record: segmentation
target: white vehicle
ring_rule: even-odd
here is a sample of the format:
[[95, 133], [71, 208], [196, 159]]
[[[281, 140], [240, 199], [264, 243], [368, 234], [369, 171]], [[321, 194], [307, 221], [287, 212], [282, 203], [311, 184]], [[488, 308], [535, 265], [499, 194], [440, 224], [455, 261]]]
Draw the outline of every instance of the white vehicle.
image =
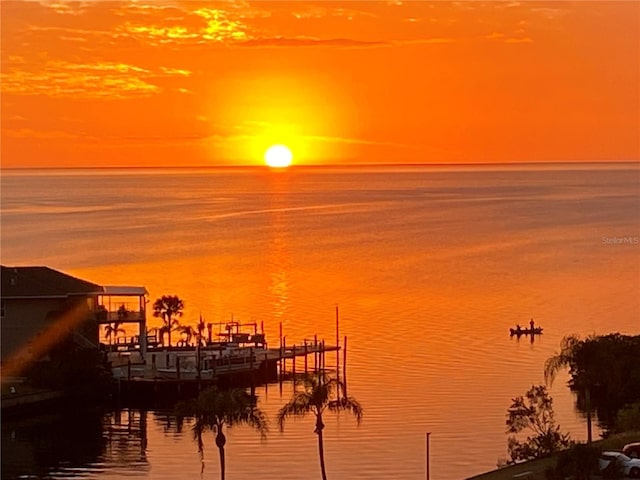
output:
[[607, 468], [612, 463], [619, 465], [624, 475], [633, 478], [640, 478], [640, 459], [631, 458], [621, 452], [606, 451], [601, 453], [599, 460], [599, 467], [601, 471]]
[[628, 444], [623, 447], [622, 452], [628, 456], [632, 458], [640, 458], [640, 442], [634, 442]]

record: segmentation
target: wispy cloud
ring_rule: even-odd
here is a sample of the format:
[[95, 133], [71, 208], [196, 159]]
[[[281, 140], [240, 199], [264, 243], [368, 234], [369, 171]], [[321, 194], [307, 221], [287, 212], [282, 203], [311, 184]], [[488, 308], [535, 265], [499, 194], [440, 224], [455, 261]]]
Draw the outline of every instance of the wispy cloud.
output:
[[365, 17], [374, 18], [377, 16], [371, 12], [359, 9], [321, 6], [306, 6], [306, 7], [295, 11], [290, 14], [299, 19], [318, 19], [330, 17], [343, 17], [349, 19], [353, 19], [359, 17]]
[[483, 38], [491, 40], [498, 39], [502, 39], [506, 36], [505, 35], [504, 33], [497, 32], [493, 32], [491, 33], [486, 35], [485, 34]]
[[503, 41], [506, 43], [533, 43], [533, 39], [529, 37], [516, 37], [514, 38], [508, 38]]
[[[236, 19], [226, 10], [210, 8], [202, 7], [190, 11], [182, 10], [184, 17], [159, 17], [154, 19], [144, 18], [137, 21], [129, 19], [115, 29], [119, 36], [128, 36], [153, 45], [170, 44], [180, 44], [227, 43], [238, 41], [244, 41], [250, 38], [249, 28], [241, 19]], [[156, 9], [151, 12], [157, 15]]]
[[45, 139], [49, 140], [58, 139], [71, 139], [76, 140], [81, 138], [84, 136], [73, 133], [59, 130], [38, 130], [27, 128], [2, 128], [2, 136], [7, 138], [28, 139]]
[[364, 139], [335, 136], [305, 136], [301, 138], [306, 140], [326, 142], [329, 143], [335, 143], [359, 145], [383, 146], [414, 150], [420, 150], [424, 148], [424, 146], [392, 142], [375, 141]]
[[81, 15], [85, 13], [87, 6], [92, 2], [78, 1], [59, 1], [45, 0], [41, 0], [37, 3], [59, 14], [64, 15]]
[[288, 38], [280, 37], [272, 37], [268, 38], [256, 38], [238, 43], [239, 46], [254, 47], [334, 47], [357, 48], [366, 48], [390, 45], [388, 43], [372, 41], [360, 41], [346, 38], [322, 39], [307, 37]]
[[15, 68], [1, 73], [2, 82], [1, 89], [4, 94], [25, 95], [42, 95], [52, 97], [58, 97], [102, 99], [116, 99], [145, 96], [149, 96], [161, 92], [161, 87], [151, 82], [160, 77], [188, 76], [190, 72], [186, 70], [166, 67], [161, 67], [152, 70], [128, 64], [103, 62], [91, 64], [87, 63], [72, 63], [60, 61], [49, 61], [40, 69], [36, 71]]
[[200, 32], [205, 40], [221, 41], [230, 40], [243, 40], [247, 38], [247, 26], [241, 22], [232, 19], [228, 13], [222, 10], [207, 8], [201, 8], [196, 10], [192, 13], [201, 17], [206, 20], [206, 27]]
[[538, 7], [537, 7], [535, 7], [530, 9], [530, 11], [543, 16], [550, 20], [554, 20], [559, 18], [567, 14], [568, 10], [565, 8]]
[[508, 36], [507, 34], [500, 32], [493, 32], [482, 37], [487, 40], [495, 41], [505, 43], [532, 43], [533, 39], [527, 36], [523, 36], [525, 32], [524, 29], [519, 29], [515, 31], [515, 36]]
[[460, 40], [455, 38], [439, 37], [433, 37], [431, 38], [421, 38], [402, 40], [397, 40], [390, 43], [394, 46], [421, 45], [424, 44], [445, 44], [454, 43]]

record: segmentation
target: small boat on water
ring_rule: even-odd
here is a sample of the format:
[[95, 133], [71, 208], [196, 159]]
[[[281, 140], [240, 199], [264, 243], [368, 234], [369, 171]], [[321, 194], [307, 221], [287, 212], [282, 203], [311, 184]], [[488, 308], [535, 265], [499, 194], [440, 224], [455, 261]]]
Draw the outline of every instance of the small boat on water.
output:
[[528, 328], [523, 328], [517, 327], [515, 328], [510, 328], [510, 334], [511, 336], [518, 335], [516, 336], [525, 335], [538, 335], [542, 334], [544, 328], [540, 327]]

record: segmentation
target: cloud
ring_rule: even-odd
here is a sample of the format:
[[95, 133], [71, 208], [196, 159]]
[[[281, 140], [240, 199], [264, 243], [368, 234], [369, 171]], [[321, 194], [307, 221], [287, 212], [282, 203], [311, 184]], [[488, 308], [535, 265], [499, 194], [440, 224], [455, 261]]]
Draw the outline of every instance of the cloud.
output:
[[145, 4], [140, 2], [130, 3], [124, 5], [120, 5], [113, 11], [118, 15], [124, 16], [133, 12], [141, 13], [144, 14], [152, 12], [162, 12], [166, 10], [172, 10], [179, 9], [179, 5], [176, 3], [171, 3], [166, 1], [161, 3], [158, 2]]
[[88, 42], [87, 38], [74, 36], [59, 36], [60, 40], [74, 42], [80, 42], [84, 43]]
[[[127, 36], [153, 45], [166, 44], [181, 44], [226, 43], [250, 39], [249, 28], [244, 22], [234, 19], [232, 14], [224, 10], [205, 7], [201, 7], [191, 11], [181, 10], [185, 17], [166, 17], [163, 10], [150, 10], [154, 15], [162, 14], [152, 22], [147, 17], [139, 21], [129, 20], [115, 28], [119, 36]], [[237, 13], [238, 17], [243, 17], [243, 13]]]
[[310, 37], [265, 37], [251, 39], [243, 42], [239, 42], [235, 45], [245, 47], [269, 48], [286, 47], [326, 47], [349, 48], [372, 48], [429, 44], [438, 44], [453, 43], [457, 41], [452, 38], [429, 38], [401, 40], [385, 42], [386, 41], [366, 41], [344, 38], [322, 39]]
[[167, 67], [162, 67], [161, 65], [160, 70], [164, 73], [171, 76], [175, 75], [182, 76], [190, 76], [191, 72], [187, 70]]
[[242, 22], [231, 19], [228, 13], [222, 10], [206, 8], [201, 8], [192, 12], [192, 14], [200, 16], [206, 20], [206, 27], [200, 31], [202, 38], [219, 42], [227, 40], [243, 40], [247, 38], [247, 27]]
[[29, 25], [26, 30], [31, 33], [48, 32], [59, 33], [55, 38], [67, 41], [84, 42], [95, 41], [99, 38], [110, 38], [117, 37], [117, 34], [111, 31], [103, 30], [57, 26], [51, 26]]
[[542, 15], [548, 19], [553, 20], [557, 19], [563, 16], [568, 13], [568, 10], [560, 8], [540, 7], [530, 8], [530, 11]]
[[376, 41], [361, 41], [343, 38], [325, 39], [321, 39], [309, 37], [298, 37], [294, 38], [278, 37], [272, 37], [270, 38], [256, 38], [237, 43], [239, 46], [252, 47], [330, 47], [361, 48], [385, 46], [390, 44]]
[[417, 145], [389, 142], [374, 141], [362, 139], [336, 136], [304, 136], [303, 139], [315, 141], [319, 141], [331, 143], [337, 143], [359, 145], [385, 146], [405, 149], [420, 150], [424, 148], [423, 146]]
[[493, 32], [490, 34], [486, 35], [485, 34], [483, 38], [492, 40], [493, 39], [502, 39], [506, 36], [505, 35], [504, 33], [497, 32]]
[[135, 97], [148, 96], [159, 93], [162, 89], [149, 80], [161, 77], [187, 76], [191, 73], [186, 70], [164, 67], [152, 70], [128, 64], [107, 62], [91, 64], [85, 63], [72, 63], [60, 61], [48, 61], [40, 71], [32, 71], [16, 69], [3, 72], [1, 89], [4, 94], [25, 95], [42, 95], [61, 98], [108, 99], [118, 99]]
[[193, 39], [200, 39], [200, 34], [196, 32], [190, 31], [187, 27], [181, 26], [159, 26], [153, 25], [149, 26], [127, 22], [124, 25], [118, 28], [119, 32], [124, 36], [130, 36], [140, 40], [144, 40], [153, 43], [154, 40], [158, 39], [163, 43], [167, 43], [173, 41]]
[[529, 37], [522, 37], [520, 38], [508, 38], [503, 41], [506, 43], [533, 43], [533, 39]]
[[72, 139], [76, 140], [83, 137], [80, 135], [58, 130], [51, 130], [47, 131], [30, 129], [31, 128], [19, 128], [17, 129], [2, 129], [2, 136], [7, 138], [30, 139], [45, 139], [49, 140], [60, 139]]
[[458, 41], [457, 39], [444, 37], [433, 37], [431, 38], [423, 38], [403, 40], [393, 41], [391, 44], [395, 46], [418, 45], [425, 44], [445, 44], [454, 43]]
[[90, 2], [76, 1], [60, 1], [42, 0], [38, 2], [41, 6], [43, 6], [52, 10], [58, 14], [63, 15], [75, 15], [75, 16], [84, 14], [86, 12], [86, 8]]
[[376, 14], [362, 10], [347, 8], [343, 8], [339, 7], [333, 8], [322, 6], [309, 6], [305, 8], [291, 13], [296, 19], [318, 19], [330, 17], [341, 17], [351, 19], [358, 17], [366, 17], [375, 18]]
[[69, 125], [70, 130], [56, 129], [38, 129], [18, 127], [14, 128], [2, 128], [2, 138], [42, 140], [74, 140], [75, 145], [84, 144], [97, 144], [101, 147], [128, 145], [132, 146], [169, 144], [187, 144], [206, 143], [212, 138], [229, 138], [225, 136], [194, 132], [190, 133], [182, 133], [168, 132], [155, 134], [139, 135], [119, 134], [107, 133], [103, 131], [97, 131], [89, 133], [83, 130], [78, 131], [76, 125]]

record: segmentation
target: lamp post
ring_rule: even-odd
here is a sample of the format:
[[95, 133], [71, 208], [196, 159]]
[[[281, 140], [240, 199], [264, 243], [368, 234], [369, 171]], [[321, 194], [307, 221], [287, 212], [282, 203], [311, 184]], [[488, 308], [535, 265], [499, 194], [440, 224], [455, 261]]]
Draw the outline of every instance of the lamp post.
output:
[[429, 441], [431, 432], [427, 432], [425, 436], [426, 459], [426, 466], [425, 464], [426, 472], [426, 480], [430, 480], [430, 443]]
[[592, 422], [591, 409], [590, 392], [590, 388], [588, 383], [585, 388], [585, 401], [587, 413], [587, 442], [590, 446], [592, 442]]

